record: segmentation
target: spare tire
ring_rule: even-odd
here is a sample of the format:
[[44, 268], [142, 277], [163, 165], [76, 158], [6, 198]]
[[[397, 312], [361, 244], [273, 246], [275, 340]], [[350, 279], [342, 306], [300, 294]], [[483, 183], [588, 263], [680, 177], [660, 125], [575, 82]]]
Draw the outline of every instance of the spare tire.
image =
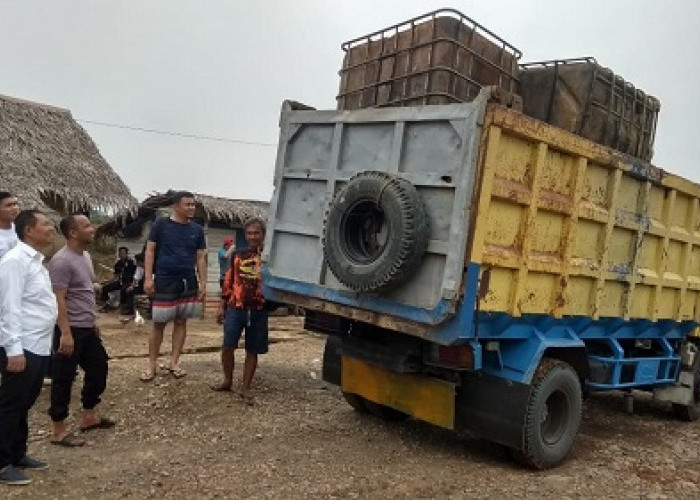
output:
[[367, 171], [355, 175], [336, 195], [326, 215], [323, 238], [324, 258], [330, 270], [341, 283], [358, 292], [387, 291], [405, 281], [407, 277], [415, 272], [429, 243], [429, 224], [426, 209], [415, 187], [405, 179], [377, 171]]

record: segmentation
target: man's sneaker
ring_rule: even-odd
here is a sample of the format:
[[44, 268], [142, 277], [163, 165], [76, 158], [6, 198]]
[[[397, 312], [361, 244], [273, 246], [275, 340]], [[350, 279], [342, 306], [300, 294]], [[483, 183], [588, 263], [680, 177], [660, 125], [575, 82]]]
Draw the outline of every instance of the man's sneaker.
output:
[[47, 463], [40, 461], [25, 455], [19, 462], [16, 466], [22, 469], [37, 470], [45, 470], [49, 467]]
[[12, 465], [8, 465], [0, 470], [0, 484], [15, 485], [27, 485], [31, 483], [31, 479], [26, 476], [20, 469]]

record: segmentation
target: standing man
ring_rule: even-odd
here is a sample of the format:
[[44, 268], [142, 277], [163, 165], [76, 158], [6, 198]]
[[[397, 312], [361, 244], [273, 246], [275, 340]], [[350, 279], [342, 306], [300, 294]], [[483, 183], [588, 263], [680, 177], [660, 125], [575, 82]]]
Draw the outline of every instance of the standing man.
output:
[[108, 368], [108, 357], [95, 322], [94, 272], [91, 258], [86, 249], [94, 239], [95, 229], [86, 215], [71, 215], [60, 221], [60, 229], [66, 240], [66, 245], [55, 254], [48, 266], [52, 284], [58, 307], [58, 320], [54, 335], [52, 366], [51, 404], [48, 413], [52, 421], [53, 433], [51, 440], [53, 444], [70, 447], [81, 446], [86, 442], [69, 431], [65, 421], [68, 416], [71, 392], [78, 365], [84, 370], [84, 380], [81, 399], [83, 409], [79, 425], [82, 431], [112, 427], [115, 423], [107, 418], [99, 416], [95, 409], [106, 387]]
[[4, 191], [0, 191], [0, 258], [18, 242], [17, 234], [13, 223], [19, 212], [17, 200], [11, 193]]
[[184, 191], [173, 192], [173, 209], [170, 217], [157, 219], [151, 229], [146, 246], [144, 291], [153, 297], [152, 312], [153, 328], [149, 341], [149, 362], [147, 368], [140, 374], [140, 381], [149, 382], [155, 378], [157, 361], [163, 338], [163, 333], [166, 323], [174, 321], [171, 358], [168, 370], [174, 378], [182, 378], [187, 374], [180, 364], [180, 356], [185, 342], [187, 319], [200, 315], [206, 289], [206, 246], [203, 228], [191, 220], [194, 216], [196, 206], [193, 193]]
[[55, 230], [52, 222], [41, 212], [34, 210], [25, 210], [17, 215], [14, 226], [20, 241], [0, 259], [0, 483], [12, 485], [24, 485], [32, 482], [21, 469], [47, 469], [48, 465], [27, 456], [28, 422], [28, 413], [40, 393], [51, 347], [51, 336], [57, 316], [56, 300], [51, 290], [49, 275], [43, 265], [43, 256], [39, 251], [52, 243]]
[[220, 271], [220, 277], [219, 281], [221, 289], [223, 287], [224, 279], [227, 271], [230, 266], [231, 256], [235, 249], [234, 239], [231, 237], [225, 237], [223, 241], [222, 248], [219, 249], [218, 254], [218, 259]]
[[211, 389], [217, 391], [230, 391], [232, 387], [234, 366], [234, 353], [244, 329], [245, 329], [245, 349], [246, 353], [240, 395], [248, 405], [253, 405], [253, 399], [249, 389], [257, 366], [258, 355], [268, 353], [268, 315], [261, 289], [261, 261], [262, 245], [265, 233], [265, 222], [257, 217], [246, 222], [244, 229], [248, 249], [235, 253], [233, 263], [227, 272], [222, 292], [222, 298], [217, 314], [217, 322], [224, 325], [224, 336], [221, 354], [223, 381]]

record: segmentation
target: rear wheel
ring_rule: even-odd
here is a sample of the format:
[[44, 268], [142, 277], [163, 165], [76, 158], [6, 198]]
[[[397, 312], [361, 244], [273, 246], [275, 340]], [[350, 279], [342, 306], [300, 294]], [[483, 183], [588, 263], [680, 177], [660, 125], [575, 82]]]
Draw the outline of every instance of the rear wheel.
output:
[[698, 420], [700, 417], [700, 367], [695, 369], [693, 379], [693, 402], [689, 405], [685, 405], [673, 403], [672, 407], [675, 415], [678, 419], [689, 422]]
[[557, 359], [544, 358], [537, 369], [532, 381], [529, 401], [526, 410], [522, 449], [514, 451], [514, 456], [519, 462], [536, 469], [544, 469], [555, 466], [565, 459], [569, 452], [580, 426], [581, 418], [581, 387], [578, 376], [571, 366]]
[[368, 409], [366, 405], [367, 400], [361, 396], [353, 393], [343, 392], [342, 394], [347, 403], [355, 410], [361, 413], [367, 413]]

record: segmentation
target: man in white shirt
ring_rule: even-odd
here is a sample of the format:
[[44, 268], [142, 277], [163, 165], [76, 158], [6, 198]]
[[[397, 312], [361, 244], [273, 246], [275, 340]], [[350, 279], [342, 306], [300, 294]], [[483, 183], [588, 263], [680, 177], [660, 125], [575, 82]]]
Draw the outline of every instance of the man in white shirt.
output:
[[19, 212], [17, 200], [12, 194], [6, 191], [0, 191], [0, 259], [10, 249], [15, 246], [18, 240], [13, 223]]
[[40, 393], [50, 352], [51, 342], [58, 311], [48, 272], [43, 265], [43, 256], [39, 251], [52, 243], [55, 232], [54, 224], [41, 212], [34, 210], [26, 210], [19, 213], [15, 220], [15, 228], [20, 241], [0, 259], [0, 484], [18, 485], [29, 484], [32, 480], [25, 475], [22, 469], [42, 470], [48, 468], [47, 464], [27, 456], [28, 413]]

